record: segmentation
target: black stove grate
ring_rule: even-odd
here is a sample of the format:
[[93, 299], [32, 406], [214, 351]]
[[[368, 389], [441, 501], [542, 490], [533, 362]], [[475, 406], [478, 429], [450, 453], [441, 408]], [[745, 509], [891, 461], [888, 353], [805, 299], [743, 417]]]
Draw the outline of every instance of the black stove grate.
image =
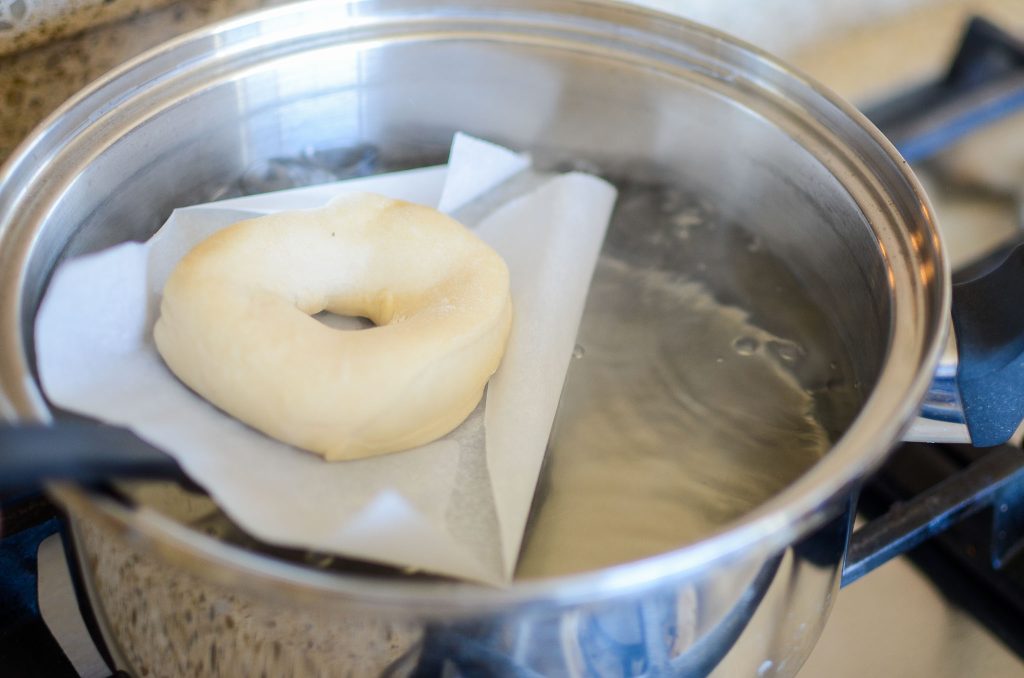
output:
[[[971, 614], [1014, 652], [1024, 658], [1024, 553], [1009, 553], [998, 570], [992, 565], [993, 512], [1001, 510], [999, 502], [967, 518], [907, 553], [913, 563], [932, 579], [950, 602]], [[988, 449], [959, 445], [907, 444], [900, 447], [862, 493], [858, 510], [870, 517], [876, 517], [897, 504], [912, 499], [992, 452]]]

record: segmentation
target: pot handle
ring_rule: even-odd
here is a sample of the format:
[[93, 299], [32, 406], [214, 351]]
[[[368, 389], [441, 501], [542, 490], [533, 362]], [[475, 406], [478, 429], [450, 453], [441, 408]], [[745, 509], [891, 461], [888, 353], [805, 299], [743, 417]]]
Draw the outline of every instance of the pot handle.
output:
[[904, 441], [956, 443], [970, 443], [977, 447], [989, 447], [1008, 442], [1024, 419], [1024, 245], [1019, 245], [1007, 253], [1002, 251], [1003, 260], [988, 272], [953, 285], [952, 321], [954, 336], [937, 369], [919, 416], [904, 437]]
[[974, 280], [954, 285], [952, 315], [958, 350], [957, 384], [965, 421], [973, 446], [984, 447], [998, 445], [1010, 439], [1024, 418], [1024, 245], [1019, 245], [993, 271]]

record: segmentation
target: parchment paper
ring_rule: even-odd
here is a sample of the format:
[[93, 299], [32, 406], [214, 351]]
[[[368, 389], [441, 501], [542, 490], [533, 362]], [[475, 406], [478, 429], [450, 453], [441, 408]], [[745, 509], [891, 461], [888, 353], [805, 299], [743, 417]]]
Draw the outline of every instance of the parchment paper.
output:
[[615, 199], [614, 188], [597, 178], [576, 172], [553, 177], [538, 188], [505, 203], [475, 226], [478, 234], [503, 256], [510, 269], [515, 319], [506, 353], [481, 405], [459, 428], [440, 440], [413, 450], [365, 460], [331, 463], [267, 437], [218, 410], [179, 382], [162, 362], [151, 339], [162, 287], [173, 266], [189, 249], [211, 233], [241, 219], [280, 210], [317, 208], [344, 192], [369, 191], [454, 211], [530, 165], [528, 157], [464, 135], [456, 135], [447, 165], [178, 209], [147, 243], [128, 243], [63, 263], [55, 274], [37, 317], [36, 340], [40, 376], [48, 398], [61, 407], [129, 428], [175, 457], [184, 469], [243, 529], [271, 544], [311, 549], [494, 584], [510, 581], [595, 263]]

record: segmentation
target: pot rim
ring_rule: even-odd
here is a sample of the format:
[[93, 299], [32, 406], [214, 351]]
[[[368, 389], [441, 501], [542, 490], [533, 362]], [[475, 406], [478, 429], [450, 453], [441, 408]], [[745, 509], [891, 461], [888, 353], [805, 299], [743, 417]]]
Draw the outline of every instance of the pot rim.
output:
[[[70, 137], [98, 118], [92, 106], [137, 95], [158, 82], [141, 80], [166, 65], [190, 66], [210, 54], [206, 44], [231, 52], [301, 37], [299, 16], [333, 12], [355, 21], [371, 19], [379, 9], [452, 19], [461, 12], [477, 20], [500, 12], [556, 22], [585, 24], [585, 29], [616, 24], [616, 34], [598, 37], [614, 42], [631, 31], [650, 39], [654, 49], [674, 47], [689, 53], [693, 44], [714, 46], [716, 58], [739, 60], [747, 69], [740, 74], [775, 90], [807, 115], [817, 117], [859, 140], [859, 146], [844, 149], [862, 173], [887, 172], [888, 184], [874, 176], [880, 188], [900, 191], [905, 220], [894, 214], [901, 227], [881, 234], [873, 223], [888, 268], [892, 323], [889, 348], [876, 384], [853, 423], [820, 461], [769, 501], [699, 542], [645, 559], [580, 574], [517, 582], [499, 590], [468, 583], [394, 581], [316, 570], [218, 541], [143, 508], [134, 510], [73, 485], [52, 483], [47, 490], [74, 515], [94, 520], [199, 575], [266, 593], [268, 588], [294, 599], [298, 594], [317, 599], [330, 592], [358, 605], [428, 606], [432, 611], [467, 612], [541, 603], [574, 604], [624, 595], [660, 581], [689, 579], [710, 566], [752, 557], [767, 558], [824, 523], [882, 460], [916, 413], [946, 342], [951, 295], [949, 268], [928, 199], [907, 164], [892, 146], [858, 111], [822, 86], [760, 50], [721, 33], [675, 16], [607, 0], [502, 0], [481, 9], [468, 0], [454, 0], [442, 6], [410, 0], [359, 0], [345, 4], [322, 0], [312, 1], [246, 14], [185, 34], [138, 56], [87, 87], [54, 112], [17, 148], [0, 172], [0, 242], [11, 229], [13, 207], [42, 170], [35, 169], [17, 191], [19, 176], [51, 145]], [[9, 419], [49, 420], [49, 412], [20, 351], [15, 377], [0, 364], [0, 416]], [[20, 349], [20, 277], [0, 275], [0, 297], [6, 304], [0, 322], [0, 336], [16, 338]], [[329, 31], [320, 20], [307, 37]]]

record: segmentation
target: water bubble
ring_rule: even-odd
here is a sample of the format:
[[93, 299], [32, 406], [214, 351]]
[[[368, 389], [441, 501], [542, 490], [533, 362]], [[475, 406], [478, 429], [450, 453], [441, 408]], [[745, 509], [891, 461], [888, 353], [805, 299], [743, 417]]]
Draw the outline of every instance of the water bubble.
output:
[[773, 355], [777, 357], [780, 361], [788, 366], [793, 366], [799, 363], [805, 354], [805, 350], [798, 343], [785, 340], [774, 340], [767, 342], [766, 346]]
[[737, 354], [744, 356], [748, 356], [752, 355], [756, 352], [760, 345], [759, 341], [755, 338], [747, 336], [742, 336], [734, 340], [733, 347]]
[[683, 205], [684, 197], [681, 191], [677, 190], [666, 190], [662, 195], [659, 205], [659, 207], [663, 214], [673, 214], [678, 211]]
[[757, 252], [761, 249], [762, 243], [762, 239], [758, 236], [754, 235], [750, 237], [750, 238], [746, 247], [747, 251], [753, 253]]
[[769, 673], [768, 672], [773, 668], [773, 660], [766, 660], [757, 668], [757, 677], [761, 678]]
[[704, 220], [697, 211], [690, 209], [678, 213], [671, 220], [673, 233], [678, 238], [684, 240], [689, 238], [691, 229], [700, 225]]
[[686, 210], [680, 212], [673, 217], [672, 224], [678, 228], [689, 228], [700, 225], [703, 220], [700, 214], [694, 210]]
[[838, 368], [838, 363], [833, 361], [829, 363], [829, 369], [835, 372]]
[[716, 364], [717, 362], [719, 364], [724, 363], [724, 358], [720, 357], [716, 358]]
[[578, 344], [574, 347], [572, 355], [574, 359], [581, 359], [585, 354], [585, 348], [581, 345]]

